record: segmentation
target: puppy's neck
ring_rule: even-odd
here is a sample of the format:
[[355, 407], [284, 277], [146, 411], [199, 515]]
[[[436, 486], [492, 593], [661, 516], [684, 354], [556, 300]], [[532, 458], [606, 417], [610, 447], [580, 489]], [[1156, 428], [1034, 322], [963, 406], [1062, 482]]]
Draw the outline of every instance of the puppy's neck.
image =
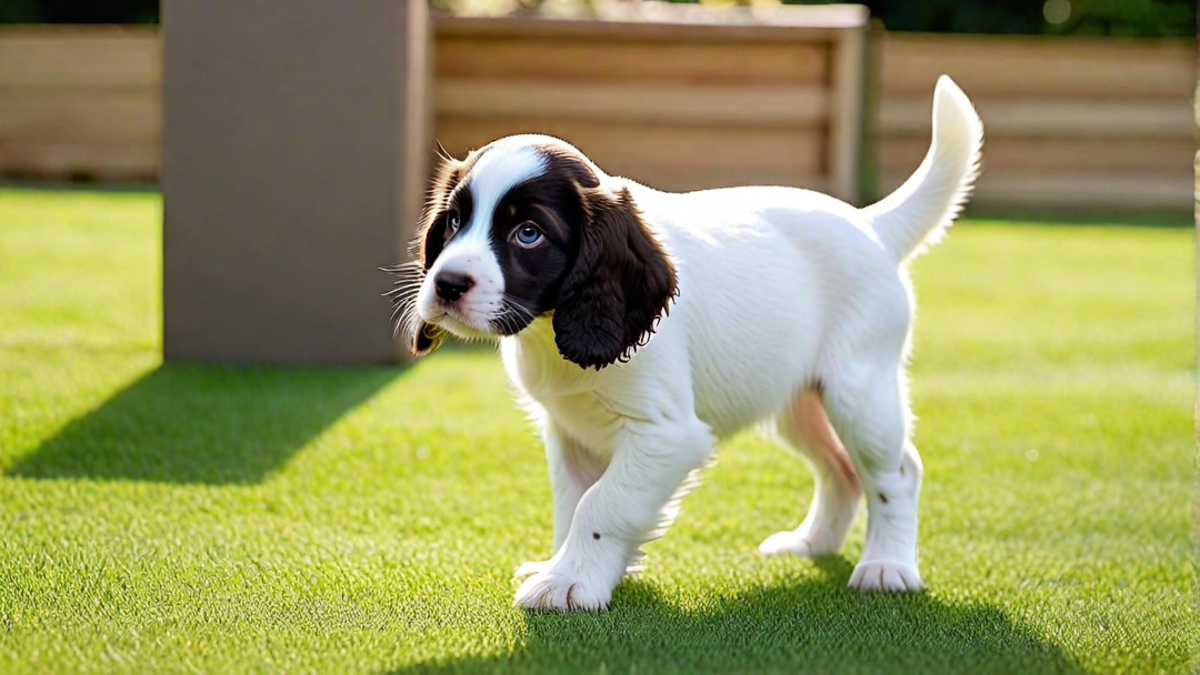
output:
[[505, 337], [501, 340], [501, 353], [510, 378], [526, 393], [536, 399], [582, 393], [594, 389], [601, 373], [594, 370], [586, 370], [566, 360], [560, 353], [556, 344], [551, 314], [546, 314], [536, 319], [516, 335]]

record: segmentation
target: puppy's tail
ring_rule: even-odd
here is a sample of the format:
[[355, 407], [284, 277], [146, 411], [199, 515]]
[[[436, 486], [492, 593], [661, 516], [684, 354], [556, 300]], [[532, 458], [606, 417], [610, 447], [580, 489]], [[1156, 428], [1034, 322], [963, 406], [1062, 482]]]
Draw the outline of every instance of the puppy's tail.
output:
[[937, 82], [934, 95], [932, 143], [922, 163], [912, 176], [894, 192], [880, 201], [863, 209], [884, 246], [900, 260], [911, 258], [942, 238], [961, 210], [972, 190], [974, 182], [979, 173], [983, 140], [983, 125], [967, 96], [948, 76], [942, 75]]

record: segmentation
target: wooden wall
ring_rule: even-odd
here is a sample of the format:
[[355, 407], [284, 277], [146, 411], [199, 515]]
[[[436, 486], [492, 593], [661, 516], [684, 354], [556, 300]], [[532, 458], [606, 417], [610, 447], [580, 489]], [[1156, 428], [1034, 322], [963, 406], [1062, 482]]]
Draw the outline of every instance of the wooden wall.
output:
[[152, 28], [99, 27], [95, 28], [0, 27], [0, 175], [47, 178], [91, 178], [103, 180], [152, 180], [158, 168], [161, 119], [160, 106], [161, 65], [158, 32]]
[[609, 173], [624, 175], [671, 191], [754, 183], [796, 185], [825, 190], [856, 201], [859, 196], [865, 13], [849, 6], [824, 27], [803, 24], [738, 26], [688, 24], [670, 25], [618, 22], [457, 20], [440, 22], [437, 27], [434, 88], [437, 138], [456, 157], [503, 135], [530, 132], [553, 134], [572, 142]]
[[975, 204], [990, 206], [1057, 206], [1111, 208], [1191, 209], [1193, 196], [1194, 121], [1190, 99], [1196, 83], [1194, 40], [1126, 40], [1103, 38], [1059, 38], [890, 34], [884, 36], [880, 59], [882, 86], [876, 151], [880, 172], [879, 187], [886, 191], [898, 185], [919, 164], [929, 144], [932, 85], [942, 71], [951, 75], [974, 101], [985, 124], [984, 172], [976, 190]]
[[[861, 47], [837, 37], [837, 31], [800, 25], [736, 26], [651, 26], [611, 20], [602, 23], [444, 19], [437, 22], [434, 73], [436, 136], [454, 154], [508, 133], [539, 131], [567, 137], [609, 170], [673, 189], [760, 182], [796, 184], [850, 194], [865, 171], [857, 162], [857, 123], [834, 111], [853, 108], [855, 89], [837, 83], [857, 76], [850, 58]], [[975, 202], [983, 206], [1189, 209], [1193, 192], [1194, 123], [1190, 101], [1195, 82], [1193, 43], [1188, 40], [1134, 40], [892, 34], [882, 37], [877, 52], [881, 88], [875, 132], [867, 139], [878, 161], [879, 189], [892, 189], [917, 166], [928, 145], [930, 101], [937, 74], [948, 71], [975, 101], [987, 127], [984, 171]], [[0, 175], [55, 178], [90, 177], [102, 180], [154, 180], [158, 167], [160, 62], [157, 32], [149, 28], [37, 28], [0, 27]]]

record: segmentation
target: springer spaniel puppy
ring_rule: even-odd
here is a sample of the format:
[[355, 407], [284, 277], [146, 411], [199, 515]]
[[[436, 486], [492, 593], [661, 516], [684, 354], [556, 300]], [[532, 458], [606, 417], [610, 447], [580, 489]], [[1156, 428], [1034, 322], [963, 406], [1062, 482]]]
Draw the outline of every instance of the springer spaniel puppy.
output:
[[608, 607], [614, 586], [639, 563], [642, 546], [663, 534], [718, 441], [754, 424], [809, 461], [816, 475], [816, 494], [800, 526], [771, 535], [759, 546], [760, 553], [816, 556], [838, 552], [865, 496], [868, 513], [865, 547], [848, 585], [861, 590], [912, 591], [922, 587], [917, 558], [917, 503], [923, 468], [913, 443], [906, 368], [915, 309], [906, 263], [945, 232], [968, 197], [981, 162], [982, 124], [965, 94], [945, 75], [934, 92], [932, 145], [918, 170], [888, 198], [862, 209], [810, 190], [762, 185], [669, 194], [605, 172], [574, 147], [556, 138], [527, 134], [496, 140], [459, 161], [446, 157], [434, 182], [411, 265], [395, 268], [398, 325], [408, 328], [415, 354], [428, 353], [448, 335], [497, 341], [507, 372], [542, 430], [552, 487], [554, 554], [548, 561], [521, 564], [515, 604], [529, 609], [596, 610]]

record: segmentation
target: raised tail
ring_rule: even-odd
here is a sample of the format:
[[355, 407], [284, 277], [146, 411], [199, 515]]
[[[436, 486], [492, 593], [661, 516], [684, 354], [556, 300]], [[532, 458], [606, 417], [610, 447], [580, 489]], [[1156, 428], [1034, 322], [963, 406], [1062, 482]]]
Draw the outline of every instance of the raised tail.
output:
[[942, 75], [937, 82], [934, 95], [932, 143], [922, 163], [907, 181], [884, 199], [863, 209], [883, 245], [900, 260], [911, 258], [942, 238], [967, 201], [980, 170], [983, 126], [969, 99], [948, 76]]

